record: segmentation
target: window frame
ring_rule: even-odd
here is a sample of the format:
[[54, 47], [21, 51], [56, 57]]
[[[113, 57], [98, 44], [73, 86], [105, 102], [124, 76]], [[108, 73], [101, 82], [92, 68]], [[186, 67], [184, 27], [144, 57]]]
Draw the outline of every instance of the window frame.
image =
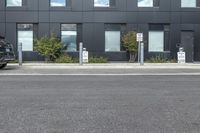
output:
[[[111, 52], [121, 52], [127, 50], [123, 47], [122, 42], [122, 37], [125, 35], [126, 31], [126, 24], [124, 23], [105, 23], [104, 26], [104, 50], [106, 53]], [[119, 31], [120, 33], [120, 50], [118, 51], [106, 51], [106, 31]]]
[[[17, 44], [19, 44], [19, 32], [22, 31], [32, 31], [32, 49], [30, 50], [23, 50], [23, 43], [22, 46], [22, 51], [25, 52], [33, 52], [34, 50], [34, 44], [35, 32], [34, 34], [35, 30], [35, 27], [33, 23], [17, 23], [17, 27], [16, 25], [17, 31]], [[31, 27], [32, 25], [31, 30], [19, 29], [19, 25], [31, 25]]]
[[[63, 49], [62, 51], [67, 52], [77, 52], [78, 50], [78, 46], [79, 32], [79, 24], [75, 23], [61, 23], [60, 26], [60, 39], [63, 44], [62, 39], [62, 31], [76, 31], [76, 51], [68, 51], [67, 49]], [[66, 24], [70, 25], [74, 25], [72, 24], [76, 25], [76, 30], [62, 30], [62, 25], [66, 25], [64, 24], [68, 25]]]

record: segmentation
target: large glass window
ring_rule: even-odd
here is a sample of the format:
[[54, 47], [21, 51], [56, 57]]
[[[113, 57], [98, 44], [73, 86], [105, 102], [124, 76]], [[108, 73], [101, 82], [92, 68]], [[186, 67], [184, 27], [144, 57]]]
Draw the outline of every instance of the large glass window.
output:
[[197, 5], [197, 1], [195, 0], [181, 0], [181, 7], [196, 7]]
[[150, 31], [149, 34], [149, 52], [163, 52], [164, 50], [164, 31]]
[[6, 3], [7, 1], [6, 6], [9, 7], [17, 7], [22, 6], [22, 0], [7, 0]]
[[73, 51], [71, 52], [76, 51], [77, 51], [77, 25], [75, 24], [62, 24], [61, 27], [61, 41], [63, 42], [64, 46], [64, 50], [69, 51]]
[[66, 6], [66, 0], [51, 0], [50, 2], [50, 6], [53, 7], [62, 7]]
[[105, 31], [105, 51], [112, 51], [110, 52], [120, 51], [120, 41], [121, 43], [120, 38], [120, 31]]
[[18, 43], [22, 43], [22, 50], [25, 51], [33, 51], [33, 24], [18, 24]]
[[110, 5], [110, 0], [94, 0], [94, 6], [97, 7], [109, 7]]
[[153, 7], [153, 0], [138, 0], [138, 7]]
[[161, 0], [138, 0], [138, 7], [159, 7], [159, 1]]

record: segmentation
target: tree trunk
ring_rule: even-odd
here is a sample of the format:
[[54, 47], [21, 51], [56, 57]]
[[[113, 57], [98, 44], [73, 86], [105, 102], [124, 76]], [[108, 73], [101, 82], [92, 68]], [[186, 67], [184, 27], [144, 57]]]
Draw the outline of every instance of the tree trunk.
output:
[[134, 63], [135, 61], [136, 55], [132, 52], [130, 52], [129, 55], [130, 56], [129, 61], [130, 63]]

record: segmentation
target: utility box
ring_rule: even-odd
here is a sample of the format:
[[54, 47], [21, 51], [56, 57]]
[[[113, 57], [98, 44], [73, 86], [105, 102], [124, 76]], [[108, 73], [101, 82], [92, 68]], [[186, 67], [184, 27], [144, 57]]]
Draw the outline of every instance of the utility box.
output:
[[89, 55], [87, 50], [86, 52], [86, 48], [83, 48], [83, 52], [82, 55], [83, 59], [83, 63], [88, 63], [89, 61], [89, 56], [87, 55]]
[[180, 46], [179, 51], [177, 54], [178, 63], [186, 63], [186, 53], [185, 53], [183, 48], [181, 47]]

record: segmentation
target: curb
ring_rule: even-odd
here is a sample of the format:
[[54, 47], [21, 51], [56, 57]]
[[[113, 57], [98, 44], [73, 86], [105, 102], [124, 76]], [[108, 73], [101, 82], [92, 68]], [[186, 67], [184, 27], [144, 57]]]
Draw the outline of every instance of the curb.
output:
[[[146, 63], [142, 66], [139, 65], [141, 64], [136, 63], [130, 64], [132, 63], [115, 63], [97, 64], [85, 64], [80, 66], [79, 64], [60, 64], [48, 63], [50, 64], [42, 63], [25, 63], [21, 66], [22, 70], [23, 68], [26, 69], [200, 69], [200, 64], [196, 64], [188, 63], [184, 64], [170, 63]], [[20, 67], [18, 64], [8, 64], [8, 66], [11, 66]]]

